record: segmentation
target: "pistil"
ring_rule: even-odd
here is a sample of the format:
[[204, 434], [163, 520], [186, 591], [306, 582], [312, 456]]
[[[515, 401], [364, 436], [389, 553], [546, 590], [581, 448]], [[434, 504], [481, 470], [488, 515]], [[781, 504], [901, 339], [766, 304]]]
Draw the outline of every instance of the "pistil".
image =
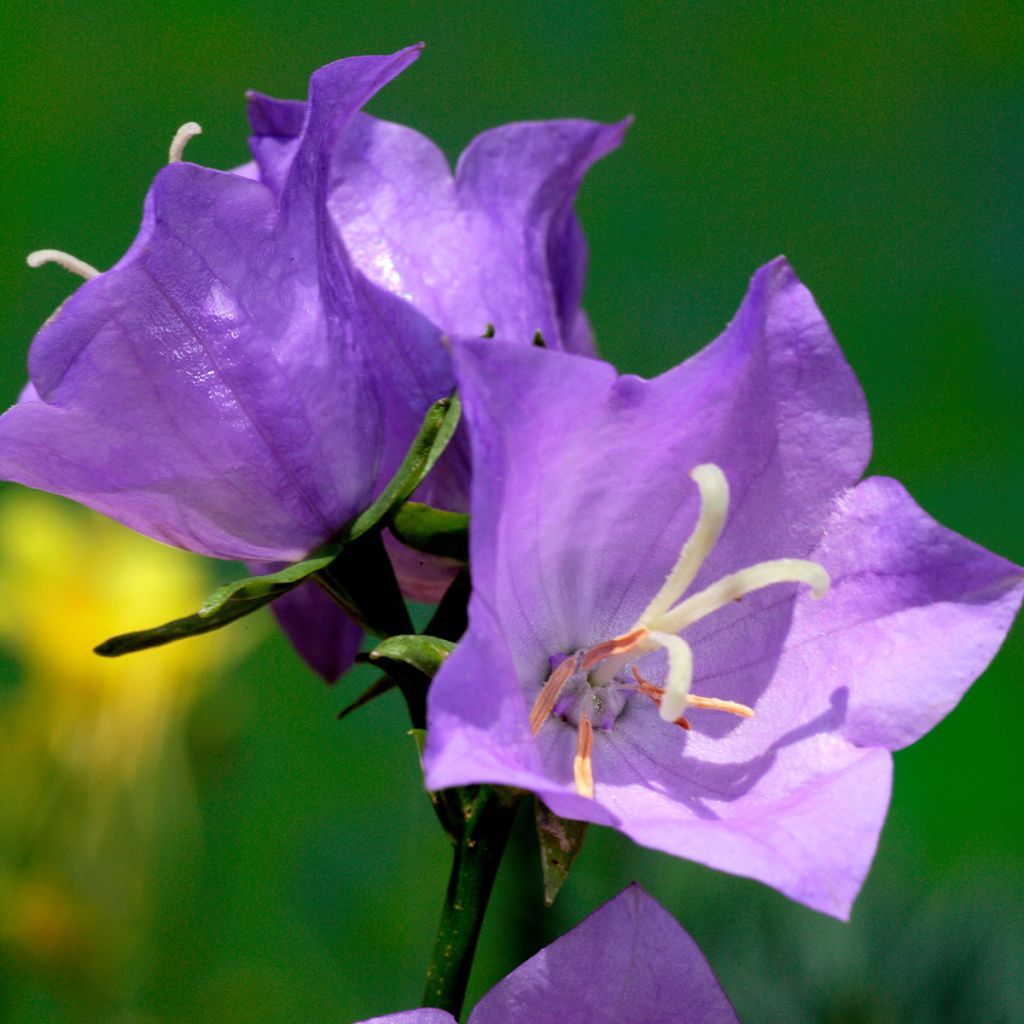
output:
[[41, 249], [29, 253], [25, 262], [33, 269], [52, 263], [60, 266], [66, 270], [79, 276], [86, 280], [92, 279], [100, 274], [99, 270], [86, 262], [62, 250], [50, 249]]
[[[801, 559], [784, 558], [762, 562], [730, 574], [683, 600], [683, 596], [695, 579], [724, 528], [729, 502], [729, 488], [723, 472], [712, 463], [695, 466], [690, 475], [700, 490], [701, 504], [697, 522], [661, 588], [629, 631], [566, 657], [552, 670], [535, 702], [529, 717], [531, 732], [536, 735], [558, 705], [561, 693], [577, 673], [583, 673], [565, 700], [580, 714], [573, 770], [576, 792], [592, 798], [594, 791], [592, 758], [593, 728], [589, 709], [604, 707], [603, 693], [634, 689], [633, 684], [621, 680], [620, 672], [641, 656], [661, 649], [667, 653], [668, 670], [663, 688], [650, 684], [632, 664], [636, 692], [656, 703], [661, 719], [687, 730], [692, 728], [684, 713], [688, 707], [752, 717], [755, 710], [738, 702], [691, 694], [694, 655], [688, 642], [679, 635], [684, 629], [751, 593], [779, 582], [809, 585], [813, 599], [824, 597], [830, 587], [830, 576], [820, 564]], [[610, 728], [619, 709], [613, 709], [604, 728]]]
[[185, 149], [189, 141], [198, 135], [202, 134], [202, 128], [198, 123], [191, 121], [179, 126], [170, 144], [168, 155], [168, 163], [172, 164], [182, 161]]

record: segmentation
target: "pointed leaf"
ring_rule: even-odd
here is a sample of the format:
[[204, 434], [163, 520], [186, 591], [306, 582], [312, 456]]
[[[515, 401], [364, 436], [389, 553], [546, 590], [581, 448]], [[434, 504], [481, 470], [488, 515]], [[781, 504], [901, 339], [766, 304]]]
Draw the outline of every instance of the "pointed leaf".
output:
[[561, 818], [548, 809], [540, 800], [535, 799], [536, 824], [541, 860], [545, 906], [552, 906], [582, 845], [588, 826], [587, 822]]
[[453, 436], [461, 415], [461, 404], [457, 394], [432, 403], [425, 416], [423, 423], [400, 467], [375, 502], [355, 519], [342, 533], [342, 540], [352, 540], [362, 535], [393, 513], [395, 509], [409, 498], [432, 468]]
[[455, 643], [436, 637], [412, 634], [393, 636], [385, 640], [370, 652], [369, 659], [374, 663], [385, 669], [388, 662], [410, 666], [429, 678], [433, 677], [447, 656], [454, 649]]
[[410, 548], [429, 554], [453, 559], [464, 562], [468, 561], [468, 537], [469, 515], [442, 510], [417, 502], [407, 501], [396, 510], [389, 522], [389, 527], [396, 538]]

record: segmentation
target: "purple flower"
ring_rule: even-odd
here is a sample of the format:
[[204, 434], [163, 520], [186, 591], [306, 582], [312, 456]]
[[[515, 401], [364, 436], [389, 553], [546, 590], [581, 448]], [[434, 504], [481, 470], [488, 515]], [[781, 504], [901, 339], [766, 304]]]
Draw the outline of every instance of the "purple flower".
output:
[[[675, 920], [639, 887], [633, 884], [566, 934], [513, 971], [482, 998], [469, 1017], [469, 1024], [644, 1024], [737, 1024], [736, 1015], [698, 947]], [[420, 1009], [372, 1019], [361, 1024], [450, 1024], [455, 1018], [440, 1009]]]
[[[476, 137], [460, 157], [454, 175], [443, 153], [429, 139], [407, 127], [357, 113], [331, 150], [325, 199], [329, 215], [356, 267], [383, 290], [403, 297], [448, 335], [480, 336], [490, 325], [497, 338], [528, 345], [539, 331], [550, 348], [590, 352], [593, 344], [580, 304], [587, 262], [586, 243], [572, 206], [588, 166], [620, 144], [629, 121], [606, 125], [584, 120], [530, 122], [502, 125]], [[250, 93], [248, 111], [253, 133], [251, 144], [261, 179], [274, 188], [287, 177], [304, 121], [306, 104]], [[417, 367], [391, 367], [390, 378], [398, 370], [416, 377]]]
[[488, 781], [533, 790], [559, 815], [613, 825], [645, 845], [765, 882], [814, 908], [845, 917], [866, 874], [889, 801], [892, 750], [913, 742], [947, 713], [996, 652], [1022, 599], [1024, 572], [937, 524], [892, 479], [870, 478], [857, 485], [870, 451], [869, 423], [862, 393], [807, 290], [781, 259], [759, 271], [738, 314], [719, 340], [674, 370], [646, 382], [590, 358], [469, 342], [456, 346], [456, 367], [474, 445], [471, 558], [474, 584], [469, 630], [431, 687], [426, 765], [430, 789]]
[[[395, 460], [383, 428], [383, 410], [366, 365], [366, 351], [382, 344], [431, 351], [439, 348], [438, 332], [404, 303], [373, 289], [353, 270], [329, 225], [324, 206], [326, 156], [362, 104], [417, 57], [418, 47], [389, 56], [352, 58], [327, 66], [311, 76], [309, 108], [277, 192], [241, 173], [224, 173], [177, 161], [159, 171], [147, 197], [141, 231], [123, 258], [105, 274], [83, 267], [87, 279], [40, 331], [29, 353], [30, 385], [22, 400], [0, 418], [0, 475], [18, 482], [71, 497], [155, 538], [203, 554], [265, 563], [300, 559], [368, 505], [380, 484], [382, 467]], [[186, 128], [171, 148], [174, 161], [191, 131]]]

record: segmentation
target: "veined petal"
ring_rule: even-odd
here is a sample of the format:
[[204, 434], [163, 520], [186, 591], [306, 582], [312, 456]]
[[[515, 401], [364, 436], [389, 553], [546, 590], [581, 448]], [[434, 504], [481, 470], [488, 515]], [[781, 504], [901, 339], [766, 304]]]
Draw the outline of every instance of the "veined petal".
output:
[[675, 369], [650, 381], [615, 374], [612, 368], [567, 355], [469, 341], [452, 346], [467, 416], [474, 434], [474, 459], [494, 467], [477, 479], [473, 503], [489, 526], [474, 554], [474, 570], [491, 561], [498, 571], [492, 583], [479, 576], [477, 586], [501, 588], [496, 606], [524, 621], [511, 632], [532, 631], [554, 651], [598, 641], [628, 630], [661, 587], [697, 517], [698, 493], [686, 474], [696, 465], [712, 461], [726, 472], [732, 494], [728, 528], [693, 583], [696, 590], [735, 569], [776, 556], [805, 556], [817, 540], [834, 494], [854, 481], [868, 459], [869, 434], [862, 394], [810, 296], [782, 260], [759, 270], [736, 318], [716, 342]]
[[339, 141], [332, 155], [331, 216], [356, 264], [378, 286], [405, 298], [448, 333], [479, 337], [490, 323], [498, 338], [528, 344], [539, 330], [549, 345], [558, 349], [578, 338], [577, 315], [585, 270], [585, 243], [572, 212], [572, 201], [586, 167], [621, 141], [622, 128], [581, 121], [543, 122], [503, 126], [480, 135], [464, 153], [454, 178], [444, 156], [431, 141], [411, 129], [365, 116], [359, 117]]
[[[577, 794], [572, 782], [572, 755], [568, 762], [568, 777], [555, 781], [546, 771], [529, 727], [529, 710], [520, 687], [512, 655], [487, 607], [475, 596], [470, 600], [470, 629], [445, 662], [431, 686], [428, 704], [428, 724], [424, 763], [427, 789], [438, 790], [485, 779], [492, 782], [532, 790], [542, 795], [550, 791], [560, 793], [565, 815], [608, 824], [613, 819], [593, 803]], [[533, 667], [546, 678], [546, 662]], [[575, 752], [575, 736], [573, 732], [572, 748]]]
[[919, 507], [896, 480], [870, 477], [841, 499], [814, 555], [833, 575], [833, 591], [825, 602], [800, 602], [776, 674], [811, 680], [817, 689], [849, 687], [849, 707], [842, 731], [853, 743], [898, 749], [916, 740], [953, 709], [971, 682], [984, 670], [1001, 645], [1024, 597], [1024, 570], [938, 524]]

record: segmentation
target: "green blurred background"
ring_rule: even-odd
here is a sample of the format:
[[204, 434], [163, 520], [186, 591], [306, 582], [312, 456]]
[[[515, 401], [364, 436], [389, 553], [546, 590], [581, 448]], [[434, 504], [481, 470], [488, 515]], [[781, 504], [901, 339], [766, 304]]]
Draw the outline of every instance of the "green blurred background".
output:
[[[503, 121], [564, 116], [637, 117], [624, 148], [590, 173], [578, 205], [593, 250], [587, 305], [605, 356], [645, 375], [665, 369], [713, 338], [732, 315], [755, 268], [782, 251], [815, 294], [868, 393], [876, 434], [873, 471], [898, 476], [938, 519], [1018, 562], [1024, 561], [1024, 405], [1022, 164], [1024, 160], [1024, 9], [1018, 4], [291, 3], [12, 3], [0, 11], [0, 229], [1, 399], [15, 399], [31, 335], [75, 284], [58, 268], [29, 271], [23, 255], [53, 245], [106, 268], [134, 237], [143, 194], [178, 124], [196, 118], [206, 131], [188, 150], [201, 163], [228, 168], [246, 160], [243, 90], [303, 98], [309, 72], [331, 59], [427, 41], [424, 57], [372, 103], [372, 112], [422, 129], [454, 158], [475, 133]], [[54, 501], [26, 505], [11, 486], [1, 489], [0, 511], [0, 1019], [15, 1022], [344, 1022], [416, 1005], [447, 871], [447, 847], [426, 803], [399, 702], [390, 696], [340, 724], [333, 714], [371, 678], [358, 673], [330, 691], [309, 674], [266, 619], [248, 620], [196, 652], [150, 663], [144, 654], [103, 677], [88, 649], [105, 634], [189, 610], [220, 568], [132, 541]], [[946, 723], [896, 759], [895, 795], [875, 866], [849, 924], [830, 921], [758, 885], [635, 848], [617, 834], [594, 830], [556, 907], [544, 911], [529, 827], [520, 829], [503, 870], [470, 989], [472, 997], [634, 878], [661, 900], [701, 944], [745, 1022], [1024, 1020], [1024, 690], [1021, 628]]]

